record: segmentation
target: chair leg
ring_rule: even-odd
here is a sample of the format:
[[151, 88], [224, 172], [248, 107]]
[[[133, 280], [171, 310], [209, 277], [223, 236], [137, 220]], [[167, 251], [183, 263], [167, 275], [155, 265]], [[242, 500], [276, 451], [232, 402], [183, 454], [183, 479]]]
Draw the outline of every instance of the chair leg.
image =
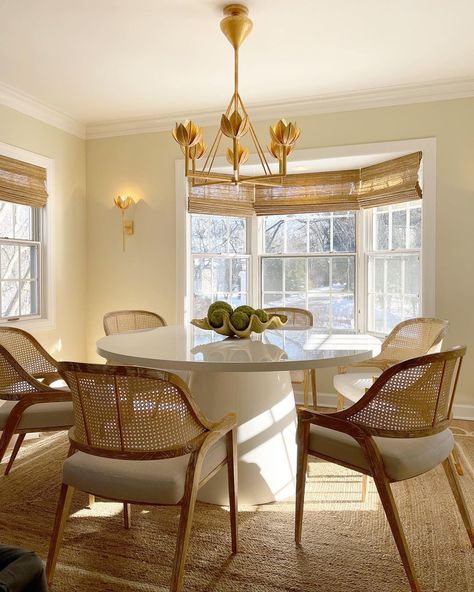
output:
[[316, 409], [317, 407], [317, 390], [316, 375], [316, 371], [314, 368], [310, 370], [311, 381], [312, 393], [313, 408]]
[[344, 396], [339, 393], [338, 393], [336, 410], [339, 411], [343, 410], [344, 408], [345, 400]]
[[226, 436], [227, 458], [228, 483], [229, 493], [229, 507], [231, 531], [232, 551], [234, 554], [238, 552], [238, 509], [237, 464], [237, 455], [236, 432], [235, 428], [228, 432]]
[[460, 486], [459, 480], [454, 467], [453, 462], [449, 456], [443, 463], [443, 466], [462, 518], [470, 540], [471, 546], [474, 547], [474, 526], [468, 511], [462, 490]]
[[376, 474], [380, 472], [375, 470], [373, 477], [388, 521], [404, 567], [412, 592], [421, 592], [420, 585], [416, 577], [414, 566], [402, 526], [391, 488], [388, 479], [382, 474]]
[[362, 502], [365, 503], [367, 497], [368, 477], [366, 474], [363, 474], [362, 477]]
[[308, 406], [309, 386], [309, 370], [304, 370], [303, 388], [304, 390], [304, 407]]
[[54, 576], [57, 559], [63, 536], [65, 524], [70, 511], [71, 502], [74, 491], [74, 487], [67, 485], [63, 483], [61, 487], [60, 495], [58, 503], [53, 530], [50, 543], [46, 567], [46, 573], [48, 585], [51, 586]]
[[308, 460], [307, 445], [309, 426], [308, 422], [302, 423], [299, 422], [297, 430], [297, 465], [296, 488], [295, 524], [295, 543], [301, 544], [302, 528], [304, 505], [305, 489]]
[[130, 529], [131, 527], [131, 504], [124, 502], [123, 505], [123, 510], [124, 528], [126, 529]]
[[[188, 465], [188, 474], [186, 479], [185, 492], [181, 505], [181, 509], [177, 541], [173, 565], [170, 592], [182, 592], [184, 575], [184, 569], [191, 531], [195, 504], [199, 485], [199, 476], [195, 468], [191, 470], [190, 476], [190, 468]], [[191, 458], [190, 463], [196, 463], [195, 459]]]
[[18, 435], [12, 452], [8, 463], [4, 473], [6, 475], [5, 476], [9, 474], [15, 459], [22, 444], [26, 435], [25, 433], [22, 433]]
[[95, 502], [95, 496], [92, 494], [88, 494], [88, 507], [91, 508], [94, 506]]
[[460, 458], [458, 449], [456, 443], [452, 451], [452, 456], [456, 470], [458, 474], [458, 475], [463, 476], [464, 474]]

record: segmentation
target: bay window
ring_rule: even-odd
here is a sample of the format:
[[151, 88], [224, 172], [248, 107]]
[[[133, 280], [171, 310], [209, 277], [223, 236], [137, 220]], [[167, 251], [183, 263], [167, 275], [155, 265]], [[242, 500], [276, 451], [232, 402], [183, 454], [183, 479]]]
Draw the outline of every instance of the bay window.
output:
[[[191, 277], [193, 294], [191, 316], [199, 318], [206, 316], [208, 306], [215, 300], [224, 300], [234, 307], [244, 304], [260, 307], [288, 306], [309, 309], [313, 314], [315, 327], [322, 332], [366, 331], [386, 335], [398, 322], [421, 314], [421, 201], [371, 208], [359, 212], [348, 211], [247, 217], [215, 216], [196, 214], [190, 215]], [[256, 241], [251, 240], [252, 233], [256, 234]]]

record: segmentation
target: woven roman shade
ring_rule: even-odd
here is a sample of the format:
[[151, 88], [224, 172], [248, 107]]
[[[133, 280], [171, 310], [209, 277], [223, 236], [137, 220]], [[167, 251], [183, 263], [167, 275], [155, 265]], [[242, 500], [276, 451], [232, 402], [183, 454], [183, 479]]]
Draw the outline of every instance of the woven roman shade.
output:
[[249, 185], [242, 185], [238, 186], [230, 184], [226, 185], [213, 184], [192, 186], [189, 181], [188, 204], [188, 209], [189, 213], [200, 214], [209, 214], [229, 216], [239, 216], [248, 217], [254, 215], [254, 187]]
[[280, 186], [260, 186], [254, 187], [243, 185], [213, 185], [189, 186], [189, 196], [188, 209], [190, 213], [242, 216], [261, 215], [279, 215], [299, 213], [313, 213], [329, 211], [347, 211], [399, 203], [422, 198], [422, 193], [418, 180], [422, 152], [411, 154], [360, 169], [287, 175]]
[[42, 207], [46, 205], [48, 195], [46, 189], [46, 169], [41, 167], [0, 155], [0, 200], [17, 203], [34, 207]]
[[358, 202], [361, 208], [373, 207], [415, 200], [422, 197], [422, 192], [418, 180], [419, 170], [422, 157], [421, 151], [412, 154], [360, 169], [360, 184], [358, 194]]
[[359, 181], [359, 170], [349, 170], [347, 171], [325, 172], [289, 175], [284, 180], [282, 186], [276, 187], [261, 186], [256, 188], [256, 192], [254, 209], [257, 215], [266, 215], [321, 212], [328, 211], [342, 211], [358, 209], [357, 196]]

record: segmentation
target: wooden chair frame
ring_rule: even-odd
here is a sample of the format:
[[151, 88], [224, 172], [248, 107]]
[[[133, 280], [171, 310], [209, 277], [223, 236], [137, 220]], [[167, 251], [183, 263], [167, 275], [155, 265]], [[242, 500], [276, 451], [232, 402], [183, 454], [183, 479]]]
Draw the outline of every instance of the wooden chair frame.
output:
[[57, 431], [69, 429], [70, 425], [64, 426], [60, 425], [53, 427], [45, 428], [37, 427], [29, 429], [18, 428], [24, 412], [30, 407], [39, 403], [72, 402], [71, 392], [52, 388], [29, 374], [4, 347], [0, 345], [0, 356], [9, 367], [12, 377], [12, 381], [23, 384], [26, 390], [19, 392], [0, 390], [0, 400], [18, 401], [11, 411], [0, 438], [0, 462], [2, 461], [6, 451], [14, 435], [18, 435], [15, 444], [5, 471], [5, 475], [9, 474], [15, 459], [27, 433], [35, 433], [39, 431]]
[[106, 313], [103, 318], [103, 325], [105, 334], [107, 335], [125, 332], [127, 331], [122, 331], [112, 332], [108, 325], [109, 321], [120, 316], [133, 316], [137, 314], [146, 316], [153, 320], [159, 324], [152, 324], [149, 328], [153, 328], [161, 326], [167, 326], [167, 323], [163, 317], [155, 312], [143, 310], [130, 310], [126, 309], [122, 310], [113, 311]]
[[[204, 429], [201, 434], [182, 445], [163, 450], [127, 450], [123, 448], [114, 450], [93, 446], [77, 439], [74, 428], [70, 432], [70, 454], [74, 454], [78, 450], [89, 454], [112, 458], [130, 460], [158, 460], [191, 454], [187, 469], [183, 496], [178, 504], [181, 508], [177, 540], [170, 587], [170, 592], [181, 592], [183, 588], [184, 567], [188, 548], [197, 493], [200, 488], [206, 483], [226, 464], [229, 488], [231, 543], [232, 553], [238, 553], [238, 506], [237, 483], [236, 420], [235, 413], [229, 413], [220, 421], [214, 423], [207, 420], [196, 405], [185, 382], [175, 375], [157, 370], [135, 367], [84, 364], [69, 362], [59, 364], [60, 371], [66, 379], [66, 372], [85, 372], [113, 376], [133, 376], [166, 381], [178, 387], [182, 393], [189, 411], [194, 419]], [[48, 556], [46, 570], [49, 586], [53, 580], [57, 559], [75, 487], [62, 483]], [[201, 472], [205, 456], [214, 444], [222, 438], [226, 440], [226, 457], [207, 477], [201, 478]], [[129, 504], [137, 503], [141, 505], [164, 505], [162, 504], [144, 504], [139, 500], [116, 500], [124, 503], [124, 520], [126, 528], [130, 527], [130, 513]]]
[[[308, 456], [311, 455], [373, 477], [408, 579], [412, 592], [420, 592], [420, 587], [390, 485], [392, 481], [386, 475], [381, 454], [373, 436], [407, 438], [412, 438], [433, 435], [447, 428], [450, 422], [453, 401], [462, 361], [466, 348], [461, 347], [446, 352], [431, 354], [402, 362], [386, 370], [360, 400], [348, 409], [330, 414], [322, 414], [309, 409], [298, 409], [297, 443], [298, 447], [295, 525], [295, 540], [297, 544], [301, 543], [306, 475]], [[359, 411], [367, 407], [391, 377], [404, 370], [433, 362], [444, 361], [443, 377], [446, 367], [446, 362], [453, 359], [458, 360], [451, 386], [451, 395], [447, 417], [441, 421], [433, 422], [431, 426], [415, 430], [394, 430], [378, 429], [350, 419]], [[361, 448], [370, 468], [366, 471], [361, 468], [309, 449], [309, 440], [310, 428], [312, 424], [338, 431], [353, 437]], [[474, 548], [474, 526], [469, 514], [452, 460], [449, 456], [442, 464], [469, 537], [470, 543]]]
[[[309, 387], [311, 383], [312, 401], [313, 406], [316, 410], [317, 404], [317, 392], [316, 373], [316, 369], [307, 369], [303, 370], [303, 379], [304, 407], [308, 407], [309, 391]], [[267, 313], [300, 315], [307, 318], [308, 322], [307, 327], [313, 327], [314, 323], [314, 317], [310, 310], [293, 307], [269, 307], [264, 309]], [[301, 382], [291, 381], [295, 384], [301, 384]]]

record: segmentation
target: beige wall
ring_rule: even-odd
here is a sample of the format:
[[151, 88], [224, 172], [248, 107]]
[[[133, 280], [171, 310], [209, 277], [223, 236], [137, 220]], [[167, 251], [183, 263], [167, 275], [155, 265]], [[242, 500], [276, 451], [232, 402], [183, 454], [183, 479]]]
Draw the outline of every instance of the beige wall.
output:
[[55, 163], [54, 225], [55, 263], [55, 328], [32, 332], [54, 357], [62, 359], [84, 359], [85, 355], [86, 284], [85, 183], [85, 141], [11, 109], [0, 106], [0, 142], [9, 144], [54, 159]]
[[[91, 358], [95, 355], [95, 341], [102, 333], [101, 320], [104, 312], [116, 308], [141, 307], [159, 311], [171, 324], [177, 317], [175, 290], [177, 273], [175, 259], [175, 160], [180, 158], [180, 152], [168, 132], [164, 132], [87, 141], [86, 146], [88, 259], [87, 333], [88, 353]], [[473, 255], [474, 247], [474, 99], [467, 99], [311, 116], [298, 118], [302, 133], [298, 148], [321, 147], [431, 137], [437, 137], [437, 254], [436, 305], [437, 315], [452, 321], [448, 344], [467, 343], [472, 351], [466, 362], [457, 402], [474, 405], [474, 317], [472, 310], [474, 295]], [[136, 234], [128, 240], [126, 253], [122, 253], [119, 214], [112, 204], [113, 195], [127, 191], [143, 200], [134, 208]], [[257, 123], [257, 132], [264, 138], [268, 132], [268, 123]], [[322, 391], [330, 388], [329, 376], [321, 375]], [[205, 130], [208, 141], [212, 130]]]

